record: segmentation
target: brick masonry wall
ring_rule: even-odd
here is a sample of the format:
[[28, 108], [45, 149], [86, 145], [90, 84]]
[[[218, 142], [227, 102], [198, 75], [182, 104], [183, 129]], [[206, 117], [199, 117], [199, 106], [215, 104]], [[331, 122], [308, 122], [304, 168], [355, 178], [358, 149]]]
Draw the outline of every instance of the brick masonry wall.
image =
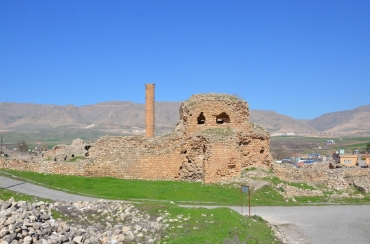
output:
[[181, 145], [178, 137], [174, 136], [168, 136], [164, 137], [147, 138], [143, 137], [104, 137], [98, 140], [95, 145], [90, 149], [89, 156], [92, 160], [92, 164], [97, 166], [99, 170], [105, 175], [121, 178], [130, 179], [148, 179], [175, 180], [179, 178], [179, 169], [182, 163], [181, 156]]
[[210, 147], [210, 156], [205, 161], [204, 169], [205, 173], [204, 182], [209, 183], [221, 180], [221, 179], [225, 179], [240, 175], [241, 167], [241, 159], [240, 155], [233, 144], [233, 141], [219, 141], [211, 144]]
[[[249, 119], [249, 110], [247, 102], [226, 94], [197, 94], [199, 95], [194, 95], [188, 100], [182, 103], [180, 110], [180, 119], [184, 121], [185, 132], [189, 134], [211, 128], [223, 128], [228, 127], [232, 129], [248, 130], [251, 126]], [[223, 124], [217, 124], [216, 118], [222, 114], [225, 113], [230, 119]], [[204, 124], [199, 124], [198, 121], [200, 116], [204, 116]]]

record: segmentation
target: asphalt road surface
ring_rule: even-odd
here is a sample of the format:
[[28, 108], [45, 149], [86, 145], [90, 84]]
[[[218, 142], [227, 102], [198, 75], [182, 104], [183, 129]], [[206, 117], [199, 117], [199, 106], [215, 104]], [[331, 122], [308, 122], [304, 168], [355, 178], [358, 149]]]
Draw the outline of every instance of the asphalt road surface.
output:
[[[331, 205], [328, 206], [278, 207], [251, 207], [251, 215], [256, 215], [260, 216], [276, 227], [285, 237], [289, 243], [296, 244], [363, 244], [370, 243], [370, 205]], [[0, 176], [0, 187], [10, 190], [26, 194], [58, 201], [65, 201], [69, 202], [78, 201], [91, 201], [96, 199], [90, 197], [75, 195], [35, 185], [19, 180]], [[230, 206], [230, 208], [240, 213], [243, 212], [244, 216], [248, 214], [248, 208], [245, 207], [241, 210], [240, 206]], [[207, 208], [213, 208], [216, 206], [210, 206]]]
[[42, 198], [50, 199], [56, 201], [64, 201], [68, 202], [83, 201], [92, 201], [97, 199], [95, 198], [89, 197], [76, 195], [63, 192], [36, 185], [31, 184], [20, 180], [0, 176], [0, 188], [4, 188], [12, 191], [19, 192], [25, 194]]
[[[363, 244], [370, 243], [370, 205], [332, 205], [330, 206], [310, 206], [288, 207], [259, 207], [251, 208], [251, 214], [260, 216], [266, 220], [271, 224], [275, 225], [285, 236], [289, 243], [315, 243], [319, 244], [323, 243], [334, 244]], [[244, 213], [248, 213], [246, 208]]]

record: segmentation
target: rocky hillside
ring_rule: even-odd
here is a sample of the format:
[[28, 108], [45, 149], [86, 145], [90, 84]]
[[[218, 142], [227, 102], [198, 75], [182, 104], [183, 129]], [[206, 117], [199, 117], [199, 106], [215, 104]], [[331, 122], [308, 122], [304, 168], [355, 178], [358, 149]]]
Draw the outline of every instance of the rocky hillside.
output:
[[[142, 132], [145, 126], [145, 105], [126, 101], [118, 101], [114, 102], [107, 102], [84, 106], [77, 107], [73, 105], [60, 106], [52, 105], [27, 104], [15, 103], [0, 103], [0, 130], [13, 130], [17, 131], [28, 130], [36, 130], [52, 128], [60, 128], [109, 131], [119, 133], [125, 132], [129, 133], [136, 132]], [[350, 110], [328, 113], [312, 120], [297, 120], [285, 115], [279, 114], [273, 111], [250, 110], [250, 118], [251, 122], [258, 124], [265, 128], [272, 133], [282, 133], [293, 132], [297, 134], [326, 133], [333, 133], [362, 134], [370, 132], [370, 105], [369, 105]], [[179, 112], [180, 102], [156, 102], [156, 115], [155, 120], [157, 133], [164, 133], [172, 131], [179, 118]]]

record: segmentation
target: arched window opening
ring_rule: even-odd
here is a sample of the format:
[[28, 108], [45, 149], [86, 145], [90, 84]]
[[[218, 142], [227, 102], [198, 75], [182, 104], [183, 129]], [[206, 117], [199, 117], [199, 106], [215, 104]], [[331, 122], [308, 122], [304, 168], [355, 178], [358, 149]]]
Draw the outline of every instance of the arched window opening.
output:
[[203, 112], [201, 112], [197, 119], [199, 125], [200, 124], [204, 124], [205, 122], [205, 115], [204, 117]]
[[219, 124], [230, 123], [230, 117], [224, 112], [222, 113], [217, 116], [216, 117], [216, 123]]

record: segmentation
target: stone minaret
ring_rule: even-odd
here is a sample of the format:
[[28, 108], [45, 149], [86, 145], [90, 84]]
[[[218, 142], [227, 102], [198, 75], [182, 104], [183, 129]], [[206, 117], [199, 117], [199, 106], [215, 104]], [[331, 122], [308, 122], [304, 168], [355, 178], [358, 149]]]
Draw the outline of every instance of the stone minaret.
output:
[[154, 92], [155, 84], [145, 84], [146, 90], [146, 112], [145, 116], [146, 124], [146, 136], [149, 137], [154, 137], [155, 119], [155, 99]]

